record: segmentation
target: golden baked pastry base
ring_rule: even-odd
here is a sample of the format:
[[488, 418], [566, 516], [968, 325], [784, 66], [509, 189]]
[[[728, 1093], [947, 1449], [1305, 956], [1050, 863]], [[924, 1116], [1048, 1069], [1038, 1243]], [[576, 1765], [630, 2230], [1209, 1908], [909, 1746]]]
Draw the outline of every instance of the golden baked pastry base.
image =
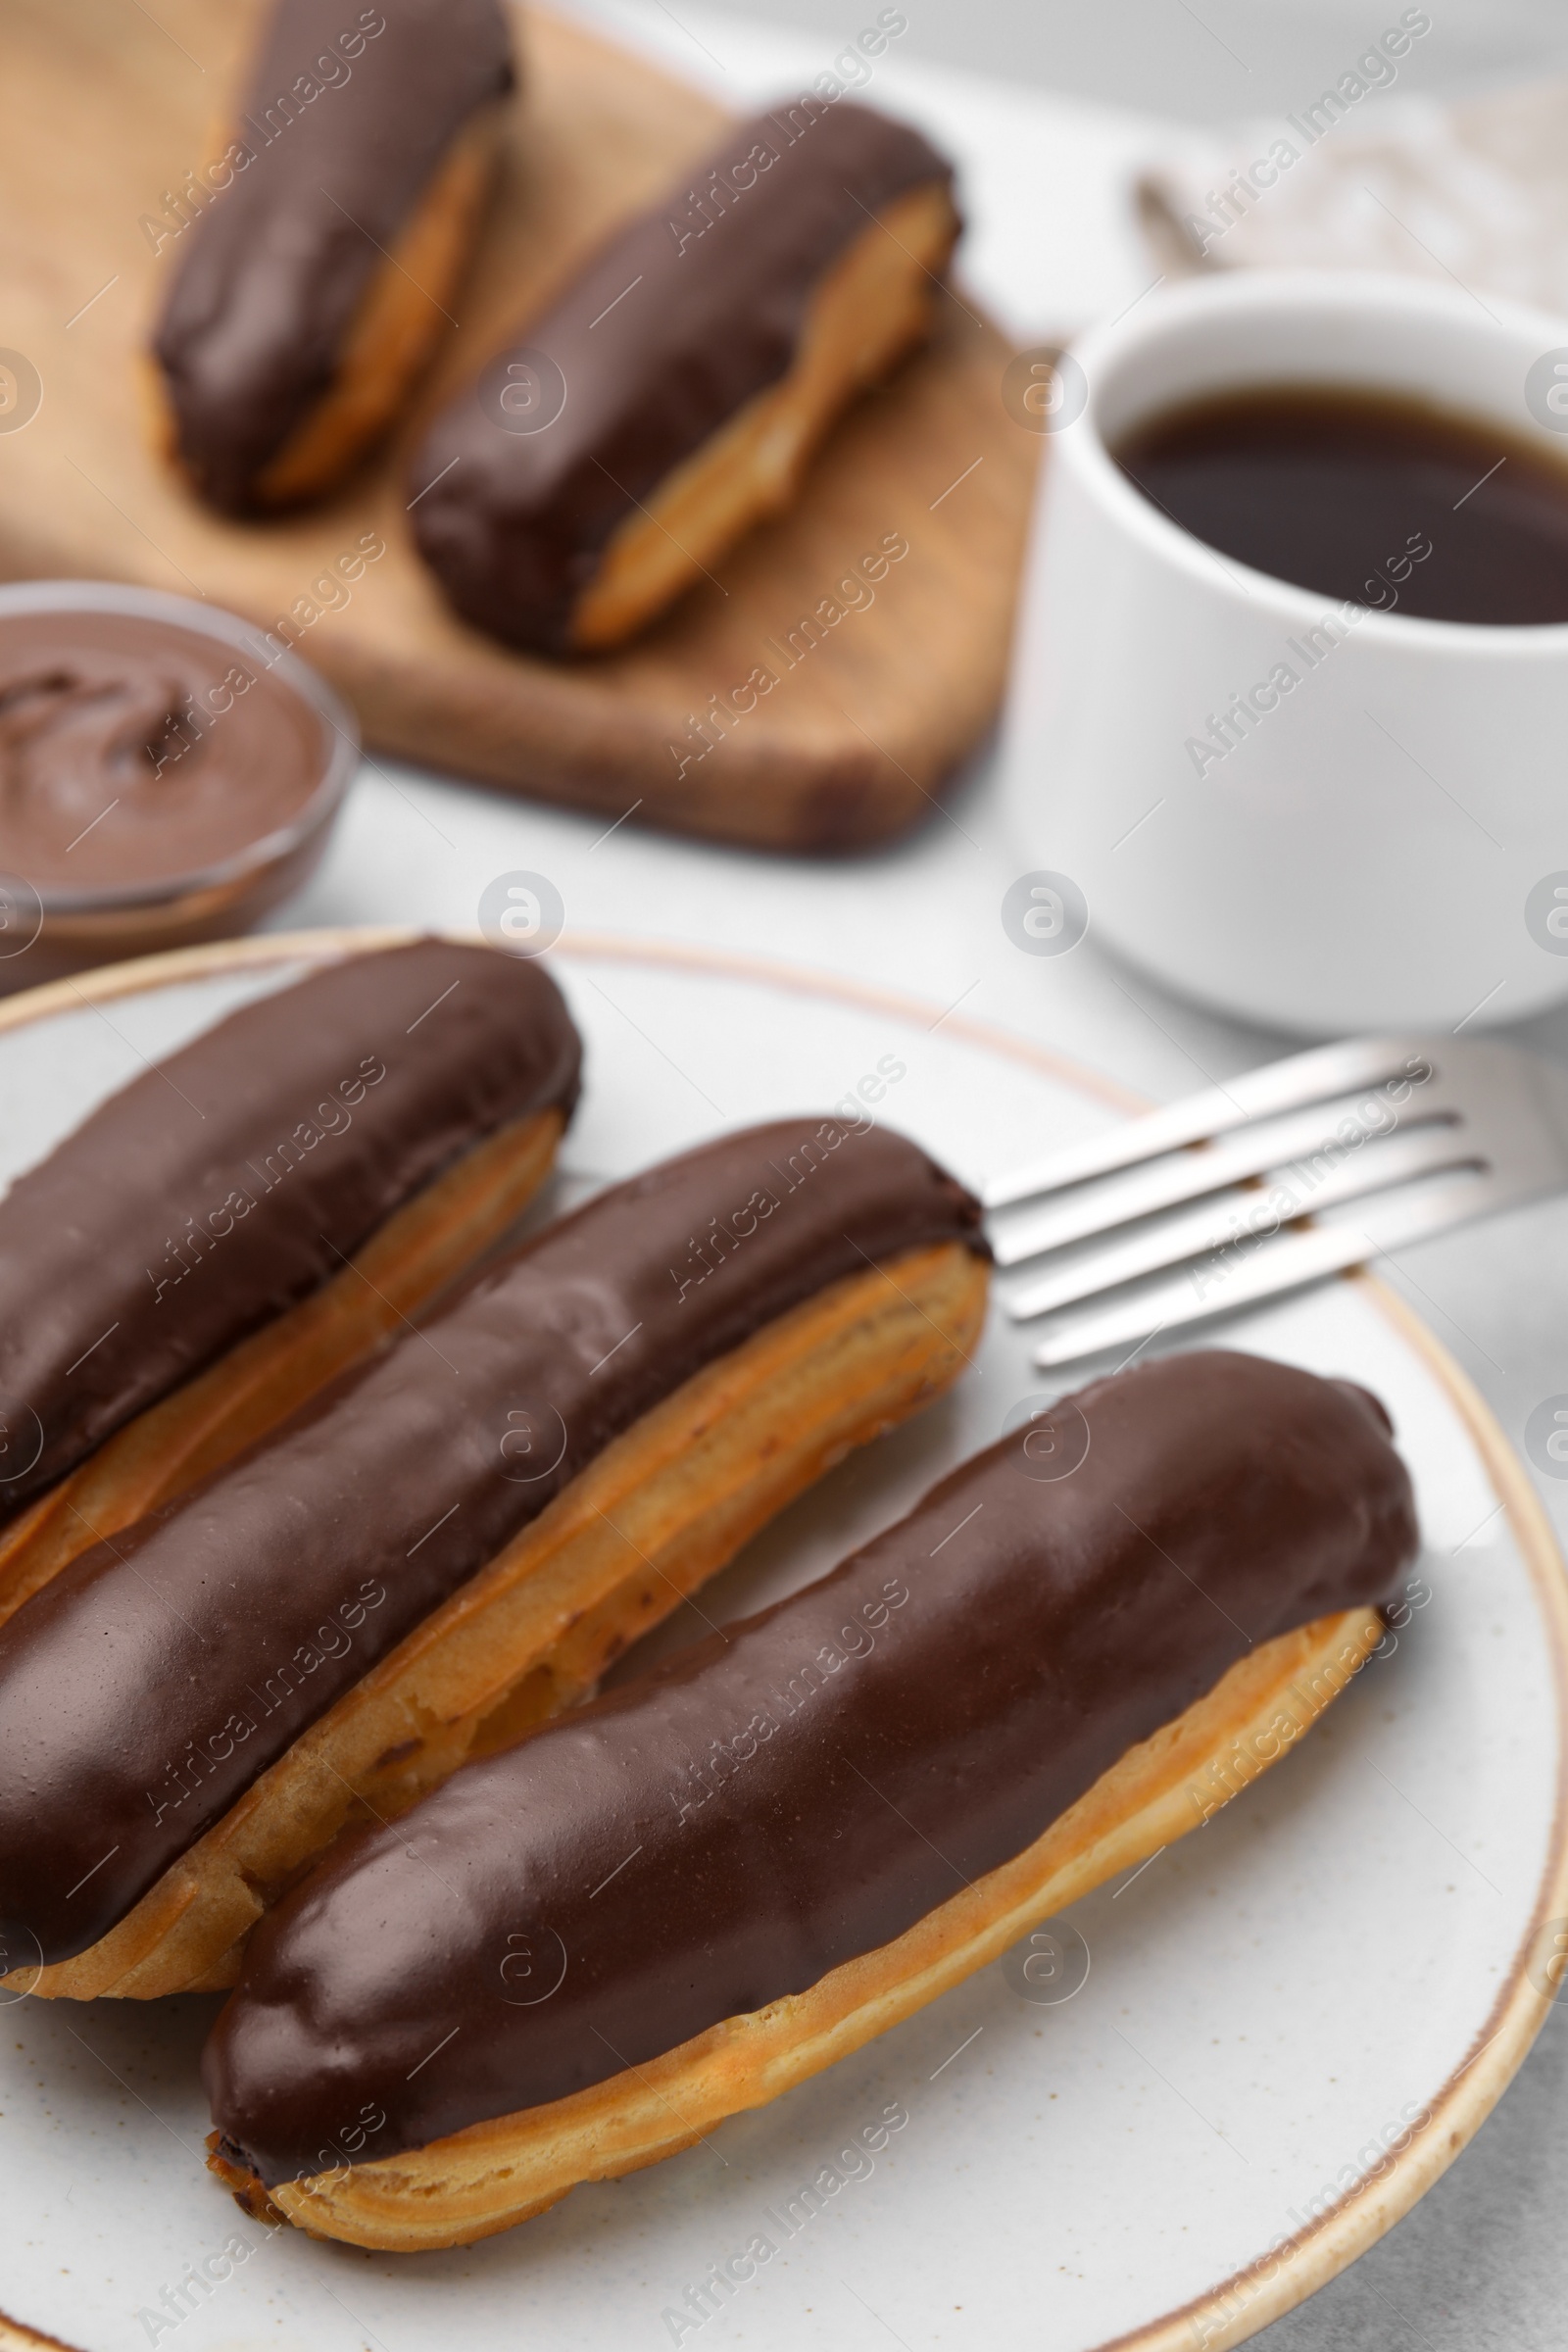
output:
[[343, 1828], [398, 1815], [468, 1758], [504, 1744], [586, 1692], [621, 1649], [727, 1562], [757, 1529], [855, 1446], [905, 1418], [954, 1380], [975, 1345], [985, 1313], [989, 1267], [960, 1244], [949, 1243], [907, 1253], [832, 1285], [696, 1375], [602, 1452], [520, 1536], [315, 1723], [103, 1939], [75, 1958], [0, 1981], [47, 1997], [150, 1996], [233, 1983], [249, 1929]]
[[723, 2022], [662, 2056], [560, 2101], [477, 2124], [417, 2150], [267, 2188], [214, 2152], [208, 2163], [252, 2214], [361, 2246], [408, 2253], [471, 2242], [545, 2211], [578, 2182], [619, 2177], [692, 2145], [733, 2112], [761, 2105], [865, 2043], [1009, 1948], [1029, 1928], [1196, 1828], [1290, 1748], [1347, 1685], [1384, 1633], [1378, 1612], [1358, 1609], [1334, 1615], [1256, 1648], [1181, 1715], [1127, 1752], [1028, 1849], [937, 1908], [896, 1940], [835, 1969], [805, 1992]]
[[872, 219], [820, 283], [808, 314], [796, 362], [782, 381], [749, 401], [617, 528], [576, 609], [571, 634], [578, 650], [611, 648], [640, 628], [677, 595], [710, 573], [736, 541], [759, 521], [785, 513], [798, 496], [815, 450], [848, 401], [884, 377], [932, 329], [937, 293], [960, 226], [945, 185], [910, 190]]
[[518, 1216], [550, 1172], [565, 1120], [552, 1108], [510, 1124], [467, 1152], [382, 1225], [338, 1275], [111, 1437], [92, 1456], [20, 1514], [0, 1535], [0, 1624], [75, 1556], [192, 1486], [277, 1425], [474, 1259]]
[[[616, 653], [562, 663], [513, 654], [456, 618], [413, 547], [407, 466], [430, 418], [627, 217], [655, 201], [721, 138], [726, 119], [714, 102], [595, 32], [532, 7], [513, 18], [524, 88], [507, 111], [496, 193], [464, 276], [442, 303], [457, 320], [380, 455], [319, 508], [244, 523], [207, 513], [188, 492], [145, 430], [146, 346], [195, 209], [186, 176], [221, 156], [219, 130], [254, 37], [262, 0], [158, 0], [151, 12], [119, 0], [10, 0], [0, 122], [12, 203], [0, 262], [4, 341], [42, 380], [41, 407], [23, 428], [0, 432], [0, 574], [104, 577], [210, 599], [286, 636], [350, 698], [371, 748], [533, 796], [666, 828], [783, 850], [838, 850], [888, 838], [929, 814], [930, 797], [990, 727], [1001, 700], [1040, 437], [1013, 420], [1000, 398], [1010, 347], [962, 292], [941, 295], [932, 344], [839, 419], [789, 514], [753, 531], [649, 631]], [[873, 584], [857, 567], [897, 532], [910, 552]], [[779, 682], [742, 715], [731, 700], [761, 662]], [[350, 578], [339, 566], [379, 542], [387, 550]]]

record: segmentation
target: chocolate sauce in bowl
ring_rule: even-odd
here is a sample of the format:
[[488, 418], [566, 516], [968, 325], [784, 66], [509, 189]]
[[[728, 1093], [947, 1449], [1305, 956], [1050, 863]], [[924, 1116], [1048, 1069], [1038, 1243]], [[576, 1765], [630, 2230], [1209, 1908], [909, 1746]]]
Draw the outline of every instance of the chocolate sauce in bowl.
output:
[[319, 785], [330, 754], [324, 719], [291, 686], [224, 640], [149, 616], [105, 611], [44, 610], [0, 616], [0, 871], [21, 877], [46, 895], [127, 888], [178, 879], [220, 864], [297, 819]]

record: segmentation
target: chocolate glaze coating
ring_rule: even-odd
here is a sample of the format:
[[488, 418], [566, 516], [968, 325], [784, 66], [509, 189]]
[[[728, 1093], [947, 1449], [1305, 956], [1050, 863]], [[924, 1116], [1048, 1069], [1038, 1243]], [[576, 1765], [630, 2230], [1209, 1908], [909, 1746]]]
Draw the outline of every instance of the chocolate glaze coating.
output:
[[806, 99], [736, 126], [692, 178], [614, 235], [543, 316], [519, 329], [509, 354], [535, 371], [517, 381], [543, 417], [564, 393], [564, 406], [538, 430], [509, 429], [499, 404], [509, 353], [505, 352], [438, 416], [411, 466], [416, 541], [458, 611], [478, 626], [523, 649], [559, 655], [569, 650], [572, 612], [616, 526], [749, 400], [784, 375], [794, 361], [811, 299], [824, 272], [888, 202], [921, 184], [952, 182], [952, 168], [917, 132], [861, 106]]
[[568, 1113], [577, 1099], [581, 1047], [558, 989], [539, 964], [475, 947], [431, 941], [346, 958], [237, 1010], [113, 1095], [0, 1200], [0, 1467], [5, 1507], [13, 1509], [86, 1456], [110, 1433], [327, 1279], [370, 1234], [463, 1152], [510, 1121], [554, 1105]]
[[506, 24], [496, 0], [389, 0], [328, 16], [317, 0], [277, 0], [243, 97], [231, 143], [209, 176], [219, 192], [185, 231], [172, 261], [177, 271], [154, 343], [174, 416], [179, 455], [204, 498], [224, 511], [245, 512], [257, 478], [330, 386], [348, 328], [371, 280], [458, 133], [477, 108], [510, 90], [514, 77]]
[[532, 1519], [609, 1442], [699, 1369], [829, 1283], [919, 1245], [959, 1239], [981, 1253], [977, 1202], [913, 1146], [889, 1131], [799, 1117], [722, 1139], [613, 1188], [466, 1283], [445, 1310], [323, 1392], [270, 1439], [186, 1495], [78, 1558], [0, 1629], [0, 1928], [14, 1950], [66, 1958], [95, 1942], [300, 1734]]
[[[269, 2183], [419, 2146], [477, 2121], [557, 2099], [668, 2050], [716, 2022], [807, 1988], [837, 1965], [888, 1942], [969, 1883], [1022, 1851], [1120, 1755], [1205, 1692], [1250, 1646], [1335, 1611], [1389, 1600], [1418, 1542], [1409, 1481], [1377, 1401], [1357, 1388], [1233, 1352], [1199, 1352], [1149, 1365], [1079, 1392], [1090, 1450], [1072, 1475], [1037, 1483], [1020, 1430], [936, 1486], [911, 1514], [812, 1586], [510, 1749], [463, 1770], [396, 1826], [346, 1844], [262, 1923], [203, 2059], [215, 2119], [234, 2155]], [[349, 2122], [378, 2109], [386, 2122], [351, 2147]]]

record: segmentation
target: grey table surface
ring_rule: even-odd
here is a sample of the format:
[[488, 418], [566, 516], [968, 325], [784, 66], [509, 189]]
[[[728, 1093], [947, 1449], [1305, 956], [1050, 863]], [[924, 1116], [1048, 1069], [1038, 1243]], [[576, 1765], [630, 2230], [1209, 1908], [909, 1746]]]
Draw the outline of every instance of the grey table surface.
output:
[[[1017, 954], [998, 917], [1006, 884], [1037, 861], [1010, 838], [988, 753], [918, 835], [879, 855], [829, 864], [766, 858], [599, 824], [400, 769], [365, 772], [325, 865], [279, 924], [412, 921], [471, 925], [486, 882], [518, 867], [548, 873], [564, 895], [570, 924], [774, 956], [906, 990], [1058, 1046], [1160, 1099], [1235, 1073], [1298, 1042], [1192, 1008], [1085, 942], [1072, 956], [1044, 961]], [[1328, 2288], [1257, 2337], [1275, 2352], [1557, 2352], [1568, 2336], [1568, 1997], [1563, 2000], [1492, 2120], [1432, 2192], [1392, 2233]], [[1208, 122], [1285, 107], [1398, 16], [1392, 0], [1375, 9], [1319, 0], [906, 0], [908, 53], [1059, 93]], [[1403, 1253], [1384, 1270], [1464, 1365], [1516, 1442], [1534, 1405], [1568, 1388], [1568, 1202], [1554, 1202]], [[1568, 67], [1568, 13], [1544, 0], [1433, 0], [1434, 32], [1412, 63], [1409, 86], [1457, 91]], [[767, 0], [766, 14], [838, 45], [864, 20], [862, 0]], [[1568, 1061], [1568, 1007], [1508, 1033]], [[1568, 1539], [1568, 1483], [1540, 1482], [1561, 1538]]]

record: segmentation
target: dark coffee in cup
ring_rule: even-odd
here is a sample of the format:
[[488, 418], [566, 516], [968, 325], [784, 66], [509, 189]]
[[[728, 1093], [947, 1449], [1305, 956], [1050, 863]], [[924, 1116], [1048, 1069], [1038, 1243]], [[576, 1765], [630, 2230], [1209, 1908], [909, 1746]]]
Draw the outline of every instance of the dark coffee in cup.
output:
[[1111, 452], [1124, 474], [1167, 516], [1220, 554], [1328, 598], [1430, 619], [1514, 627], [1568, 622], [1568, 467], [1488, 422], [1412, 398], [1332, 386], [1285, 384], [1237, 389], [1159, 412], [1119, 440]]

